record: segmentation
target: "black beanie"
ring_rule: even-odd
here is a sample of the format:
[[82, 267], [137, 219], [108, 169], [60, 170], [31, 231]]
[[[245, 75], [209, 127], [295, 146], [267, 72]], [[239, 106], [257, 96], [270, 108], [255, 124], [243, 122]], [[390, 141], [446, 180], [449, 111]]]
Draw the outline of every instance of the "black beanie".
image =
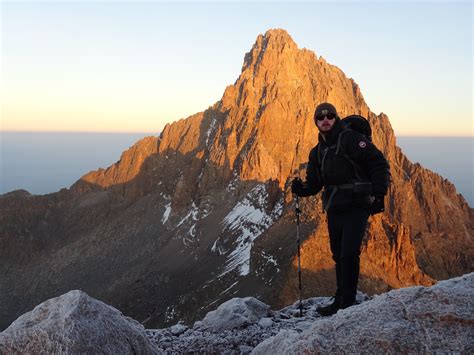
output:
[[332, 114], [336, 116], [337, 119], [338, 117], [337, 111], [336, 109], [332, 104], [328, 103], [324, 102], [326, 103], [321, 103], [321, 104], [317, 106], [314, 114], [314, 118], [315, 120], [317, 116], [323, 115]]

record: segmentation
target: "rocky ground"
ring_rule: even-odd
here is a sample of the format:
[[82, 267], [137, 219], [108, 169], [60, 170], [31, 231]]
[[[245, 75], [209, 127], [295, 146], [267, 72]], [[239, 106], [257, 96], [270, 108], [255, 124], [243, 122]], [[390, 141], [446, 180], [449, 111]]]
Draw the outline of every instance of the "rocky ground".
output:
[[[317, 297], [308, 299], [302, 301], [303, 316], [300, 318], [299, 301], [279, 311], [271, 311], [253, 312], [254, 318], [245, 314], [249, 309], [253, 309], [257, 299], [249, 298], [250, 303], [240, 308], [238, 304], [242, 299], [233, 299], [221, 305], [215, 312], [215, 319], [209, 320], [209, 313], [203, 321], [197, 321], [192, 328], [179, 324], [163, 329], [146, 329], [147, 336], [156, 347], [159, 353], [187, 353], [248, 354], [262, 341], [276, 335], [282, 330], [290, 330], [300, 333], [311, 327], [320, 316], [316, 311], [317, 307], [327, 304], [333, 300], [327, 297]], [[368, 299], [366, 295], [358, 294], [358, 301], [362, 302]], [[226, 318], [223, 314], [232, 315]]]
[[184, 353], [227, 354], [373, 353], [474, 353], [474, 272], [463, 276], [440, 282], [432, 287], [418, 286], [395, 290], [369, 298], [363, 294], [358, 295], [359, 304], [343, 310], [330, 317], [320, 317], [316, 311], [316, 307], [331, 302], [329, 298], [320, 297], [303, 300], [303, 317], [299, 316], [299, 302], [278, 311], [272, 311], [268, 305], [252, 297], [234, 298], [222, 304], [191, 327], [179, 323], [164, 329], [145, 329], [142, 324], [124, 315], [116, 309], [77, 290], [46, 301], [20, 317], [0, 334], [0, 354], [33, 353], [54, 353], [75, 354], [80, 353], [129, 354], [179, 354]]

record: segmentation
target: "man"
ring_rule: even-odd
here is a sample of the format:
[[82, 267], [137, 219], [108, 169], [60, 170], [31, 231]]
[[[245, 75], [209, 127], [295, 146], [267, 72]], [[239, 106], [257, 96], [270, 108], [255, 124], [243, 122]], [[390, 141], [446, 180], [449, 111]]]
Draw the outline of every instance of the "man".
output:
[[316, 107], [314, 119], [319, 130], [318, 143], [310, 152], [306, 175], [306, 181], [302, 182], [298, 177], [292, 181], [292, 192], [299, 196], [304, 197], [317, 194], [324, 186], [323, 197], [323, 206], [327, 214], [327, 220], [331, 250], [336, 266], [336, 274], [337, 288], [333, 303], [327, 306], [318, 308], [318, 312], [324, 316], [332, 315], [340, 309], [347, 308], [355, 303], [359, 273], [359, 265], [360, 247], [366, 228], [369, 215], [373, 215], [384, 211], [384, 197], [387, 192], [390, 178], [389, 165], [383, 155], [371, 142], [366, 136], [354, 130], [347, 128], [340, 119], [334, 106], [329, 103], [323, 103]]

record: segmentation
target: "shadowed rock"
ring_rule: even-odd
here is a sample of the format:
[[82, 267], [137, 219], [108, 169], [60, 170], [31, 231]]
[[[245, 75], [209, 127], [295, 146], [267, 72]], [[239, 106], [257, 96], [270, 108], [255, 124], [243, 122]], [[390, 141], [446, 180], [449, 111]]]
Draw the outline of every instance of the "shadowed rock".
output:
[[278, 311], [271, 311], [269, 306], [252, 297], [234, 298], [222, 304], [191, 329], [180, 323], [168, 328], [144, 330], [139, 323], [122, 315], [118, 310], [92, 298], [80, 291], [71, 291], [59, 297], [47, 301], [19, 318], [4, 332], [0, 334], [0, 354], [32, 353], [104, 353], [108, 354], [193, 353], [235, 353], [248, 354], [253, 350], [254, 354], [346, 353], [474, 353], [474, 272], [457, 278], [448, 280], [431, 287], [413, 287], [392, 291], [367, 300], [367, 296], [359, 293], [361, 304], [338, 312], [332, 317], [323, 318], [315, 310], [330, 300], [324, 297], [306, 299], [302, 301], [303, 317], [299, 317], [299, 301]]
[[23, 353], [21, 354], [60, 353], [76, 354], [83, 353], [124, 354], [152, 354], [153, 350], [142, 325], [133, 319], [123, 316], [121, 312], [116, 309], [90, 297], [82, 291], [74, 290], [60, 296], [46, 301], [35, 307], [33, 311], [24, 314], [11, 324], [4, 332], [0, 333], [0, 354]]
[[209, 312], [202, 321], [198, 325], [199, 328], [207, 329], [216, 332], [231, 329], [238, 328], [242, 326], [257, 323], [262, 318], [268, 315], [270, 307], [264, 303], [252, 297], [247, 297], [245, 298], [234, 298], [222, 304], [214, 311]]
[[340, 311], [334, 316], [316, 321], [313, 326], [300, 334], [291, 330], [282, 330], [275, 336], [264, 341], [254, 349], [253, 354], [266, 354], [273, 353], [284, 354], [307, 353], [443, 353], [451, 352], [462, 353], [473, 353], [474, 349], [474, 272], [460, 277], [441, 282], [433, 287], [427, 288], [420, 286], [391, 291], [363, 304]]

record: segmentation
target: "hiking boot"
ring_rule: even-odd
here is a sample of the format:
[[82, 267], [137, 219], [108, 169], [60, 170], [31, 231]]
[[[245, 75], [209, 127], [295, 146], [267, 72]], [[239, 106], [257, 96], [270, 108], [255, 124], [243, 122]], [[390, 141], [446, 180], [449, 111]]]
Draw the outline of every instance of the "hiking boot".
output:
[[342, 298], [336, 295], [336, 296], [332, 298], [334, 299], [333, 303], [330, 304], [326, 306], [320, 307], [316, 309], [318, 313], [322, 316], [330, 316], [336, 313], [340, 308], [341, 310], [342, 302]]
[[350, 307], [358, 303], [355, 301], [342, 301], [341, 304], [340, 309], [345, 309]]

